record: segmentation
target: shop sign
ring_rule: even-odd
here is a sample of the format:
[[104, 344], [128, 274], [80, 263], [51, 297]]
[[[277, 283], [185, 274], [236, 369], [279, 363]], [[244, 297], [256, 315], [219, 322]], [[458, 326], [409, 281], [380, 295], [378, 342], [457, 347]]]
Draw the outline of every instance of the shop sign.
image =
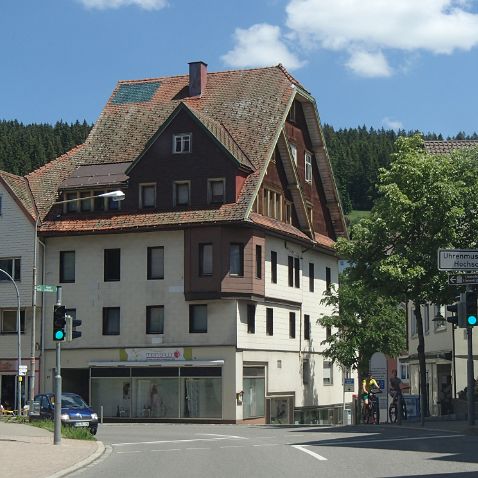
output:
[[127, 361], [141, 361], [145, 362], [152, 361], [182, 361], [191, 359], [191, 347], [185, 348], [158, 348], [142, 349], [138, 348], [124, 349]]

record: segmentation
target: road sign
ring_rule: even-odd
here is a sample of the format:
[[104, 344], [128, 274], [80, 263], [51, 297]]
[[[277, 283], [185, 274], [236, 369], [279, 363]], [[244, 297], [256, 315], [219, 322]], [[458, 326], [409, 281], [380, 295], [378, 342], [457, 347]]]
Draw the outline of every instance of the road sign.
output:
[[440, 270], [461, 271], [474, 270], [478, 271], [478, 249], [438, 249], [438, 269]]
[[57, 291], [57, 286], [49, 285], [38, 285], [34, 288], [39, 292], [51, 292], [53, 293]]
[[344, 381], [344, 391], [347, 392], [354, 392], [354, 378], [345, 378]]
[[463, 285], [474, 285], [478, 284], [478, 274], [449, 274], [448, 277], [448, 284], [450, 285], [454, 285], [458, 286]]
[[19, 367], [19, 371], [18, 375], [23, 376], [25, 376], [27, 372], [27, 365], [20, 365]]

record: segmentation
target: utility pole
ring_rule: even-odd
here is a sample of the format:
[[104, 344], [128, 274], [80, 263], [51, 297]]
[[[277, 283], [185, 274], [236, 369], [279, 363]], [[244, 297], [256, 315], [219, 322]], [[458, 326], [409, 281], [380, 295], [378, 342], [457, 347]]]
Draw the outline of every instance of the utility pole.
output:
[[478, 296], [476, 290], [476, 286], [467, 286], [465, 306], [466, 307], [465, 322], [467, 333], [467, 340], [468, 344], [467, 351], [467, 391], [468, 425], [473, 426], [475, 422], [474, 409], [474, 371], [472, 334], [473, 328], [477, 323], [478, 309]]
[[[61, 355], [60, 357], [61, 349], [61, 342], [56, 340], [56, 359], [55, 382], [55, 395], [54, 418], [54, 445], [61, 445], [61, 396], [62, 388], [61, 365]], [[62, 301], [62, 290], [61, 286], [58, 286], [57, 289], [56, 305], [60, 306]]]

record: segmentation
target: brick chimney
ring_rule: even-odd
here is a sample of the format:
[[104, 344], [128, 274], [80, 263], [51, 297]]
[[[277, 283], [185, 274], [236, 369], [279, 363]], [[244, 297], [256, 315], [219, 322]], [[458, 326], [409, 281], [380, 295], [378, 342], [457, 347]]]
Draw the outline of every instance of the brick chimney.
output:
[[189, 97], [201, 96], [205, 89], [207, 81], [207, 64], [201, 61], [195, 62], [189, 62]]

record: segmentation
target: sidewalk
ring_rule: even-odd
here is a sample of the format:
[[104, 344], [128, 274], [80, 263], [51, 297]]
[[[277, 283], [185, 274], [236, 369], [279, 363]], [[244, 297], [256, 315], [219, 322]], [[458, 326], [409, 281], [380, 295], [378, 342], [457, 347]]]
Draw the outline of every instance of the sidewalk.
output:
[[75, 440], [62, 438], [60, 445], [53, 445], [53, 433], [43, 429], [28, 425], [0, 421], [0, 461], [2, 465], [1, 478], [59, 478], [90, 463], [103, 454], [105, 449], [103, 443], [98, 441]]
[[417, 421], [410, 421], [406, 420], [402, 421], [402, 425], [400, 426], [396, 424], [389, 424], [389, 426], [411, 429], [417, 429], [435, 431], [452, 432], [460, 434], [465, 434], [478, 435], [478, 422], [475, 422], [476, 425], [470, 426], [466, 420], [452, 420], [436, 419], [432, 418], [426, 418], [424, 426], [422, 427], [419, 420]]

